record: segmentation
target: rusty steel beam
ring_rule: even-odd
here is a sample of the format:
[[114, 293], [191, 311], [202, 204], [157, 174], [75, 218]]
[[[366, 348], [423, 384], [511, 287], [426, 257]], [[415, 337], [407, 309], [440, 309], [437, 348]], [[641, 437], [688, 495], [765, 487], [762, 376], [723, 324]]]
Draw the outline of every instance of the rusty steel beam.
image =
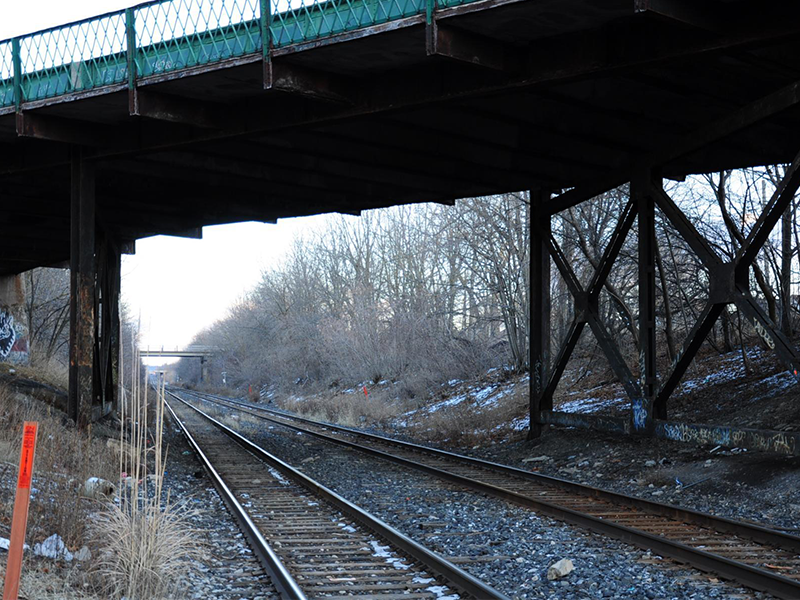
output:
[[426, 38], [427, 43], [426, 50], [428, 56], [437, 56], [466, 63], [491, 70], [502, 71], [512, 68], [517, 64], [512, 51], [499, 42], [464, 30], [459, 30], [442, 23], [435, 16], [427, 27]]
[[264, 89], [290, 94], [295, 94], [307, 98], [349, 106], [355, 105], [357, 98], [357, 89], [356, 82], [349, 77], [343, 75], [330, 73], [288, 63], [285, 59], [276, 60], [273, 56], [264, 66]]
[[131, 96], [130, 115], [156, 120], [182, 124], [205, 129], [223, 129], [228, 123], [229, 119], [223, 117], [223, 106], [206, 101], [199, 101], [195, 99], [165, 94], [135, 87], [130, 92]]
[[70, 268], [71, 283], [70, 304], [70, 349], [68, 414], [81, 428], [90, 423], [94, 387], [95, 287], [95, 166], [85, 159], [82, 149], [76, 147], [73, 151], [71, 175], [71, 245]]
[[681, 350], [673, 361], [669, 375], [661, 384], [655, 399], [655, 409], [657, 414], [665, 416], [667, 409], [667, 402], [674, 391], [708, 335], [725, 307], [725, 303], [715, 303], [708, 301], [685, 340]]
[[530, 291], [531, 297], [530, 352], [530, 377], [529, 438], [538, 438], [541, 434], [541, 426], [539, 416], [542, 409], [542, 399], [548, 380], [550, 352], [551, 284], [550, 261], [547, 241], [551, 234], [551, 218], [542, 214], [542, 206], [549, 198], [550, 192], [537, 189], [530, 192], [531, 208], [531, 270]]
[[128, 125], [117, 125], [111, 126], [89, 121], [59, 117], [32, 112], [21, 112], [16, 114], [16, 132], [18, 137], [50, 141], [68, 144], [79, 144], [83, 146], [92, 147], [112, 148], [116, 150], [132, 150], [136, 148], [135, 138], [136, 134], [135, 128]]
[[749, 291], [745, 289], [739, 288], [734, 296], [735, 305], [743, 314], [746, 320], [752, 325], [768, 347], [776, 353], [780, 359], [792, 372], [796, 379], [800, 382], [800, 356], [792, 343], [771, 320]]
[[552, 410], [553, 406], [553, 396], [575, 348], [585, 327], [586, 323], [583, 315], [576, 315], [571, 323], [567, 333], [559, 348], [559, 352], [555, 359], [546, 387], [542, 391], [539, 401], [539, 411], [540, 415], [544, 411]]

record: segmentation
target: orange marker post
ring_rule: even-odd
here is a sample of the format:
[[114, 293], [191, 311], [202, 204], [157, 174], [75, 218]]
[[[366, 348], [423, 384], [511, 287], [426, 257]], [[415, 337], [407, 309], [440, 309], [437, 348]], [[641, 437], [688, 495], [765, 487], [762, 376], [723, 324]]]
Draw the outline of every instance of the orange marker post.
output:
[[19, 592], [19, 587], [23, 549], [27, 523], [30, 495], [30, 491], [38, 427], [38, 422], [25, 422], [24, 427], [17, 486], [13, 515], [10, 544], [7, 563], [3, 596], [3, 600], [17, 600]]

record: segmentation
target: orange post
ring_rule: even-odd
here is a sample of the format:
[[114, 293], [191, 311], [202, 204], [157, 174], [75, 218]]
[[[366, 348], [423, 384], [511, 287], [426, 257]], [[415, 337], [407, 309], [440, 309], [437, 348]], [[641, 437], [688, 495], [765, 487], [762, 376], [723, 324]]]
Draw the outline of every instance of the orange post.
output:
[[3, 596], [3, 600], [17, 600], [19, 592], [19, 587], [23, 549], [26, 530], [30, 496], [30, 490], [38, 427], [38, 422], [24, 422], [24, 429], [14, 509]]

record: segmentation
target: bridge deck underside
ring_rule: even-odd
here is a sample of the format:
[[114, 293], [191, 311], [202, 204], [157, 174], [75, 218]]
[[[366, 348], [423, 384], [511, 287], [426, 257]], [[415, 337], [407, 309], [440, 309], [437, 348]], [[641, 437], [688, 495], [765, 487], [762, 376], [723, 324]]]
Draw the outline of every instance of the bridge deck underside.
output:
[[[540, 187], [559, 189], [602, 180], [609, 172], [623, 170], [800, 78], [800, 20], [794, 7], [776, 8], [777, 13], [750, 12], [751, 2], [703, 3], [691, 14], [647, 11], [634, 13], [631, 2], [553, 2], [486, 0], [439, 11], [431, 27], [423, 14], [314, 42], [275, 49], [270, 60], [273, 88], [264, 90], [264, 65], [260, 54], [188, 71], [141, 79], [135, 93], [123, 85], [23, 104], [21, 112], [0, 108], [0, 227], [0, 274], [68, 260], [70, 252], [70, 148], [81, 144], [97, 166], [97, 222], [109, 236], [127, 241], [159, 233], [176, 233], [207, 224], [280, 218], [326, 212], [356, 213], [369, 208], [424, 201], [451, 202], [459, 198]], [[791, 107], [666, 164], [662, 173], [670, 178], [727, 168], [790, 161], [797, 150], [800, 110]]]

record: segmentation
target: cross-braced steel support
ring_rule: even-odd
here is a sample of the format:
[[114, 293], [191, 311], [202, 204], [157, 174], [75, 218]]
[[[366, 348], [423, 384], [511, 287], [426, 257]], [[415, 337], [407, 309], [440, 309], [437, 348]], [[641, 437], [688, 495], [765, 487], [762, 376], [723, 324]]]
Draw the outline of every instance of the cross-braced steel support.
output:
[[[532, 344], [534, 361], [546, 355], [544, 335], [549, 338], [549, 324], [543, 321], [550, 312], [549, 258], [555, 264], [574, 300], [575, 316], [550, 370], [542, 369], [534, 362], [530, 437], [538, 437], [545, 423], [598, 427], [606, 430], [658, 435], [663, 437], [726, 444], [736, 443], [763, 450], [774, 450], [793, 454], [800, 453], [800, 434], [669, 423], [667, 419], [668, 401], [706, 337], [727, 305], [732, 303], [800, 381], [800, 353], [773, 322], [750, 292], [750, 271], [757, 255], [800, 187], [800, 158], [798, 154], [732, 261], [724, 262], [665, 191], [660, 176], [653, 176], [660, 163], [634, 169], [630, 178], [631, 198], [623, 210], [611, 239], [587, 289], [583, 289], [573, 269], [550, 230], [549, 217], [566, 206], [574, 204], [580, 190], [572, 190], [543, 204], [542, 198], [534, 202], [532, 291], [534, 315]], [[660, 381], [657, 373], [656, 252], [655, 212], [658, 207], [707, 269], [710, 288], [708, 300], [669, 369]], [[610, 417], [599, 418], [553, 411], [553, 395], [586, 323], [590, 326], [600, 347], [631, 401], [631, 415], [628, 421]], [[638, 223], [638, 280], [639, 380], [635, 380], [620, 351], [598, 314], [597, 303], [599, 294], [632, 226], [635, 218]]]

